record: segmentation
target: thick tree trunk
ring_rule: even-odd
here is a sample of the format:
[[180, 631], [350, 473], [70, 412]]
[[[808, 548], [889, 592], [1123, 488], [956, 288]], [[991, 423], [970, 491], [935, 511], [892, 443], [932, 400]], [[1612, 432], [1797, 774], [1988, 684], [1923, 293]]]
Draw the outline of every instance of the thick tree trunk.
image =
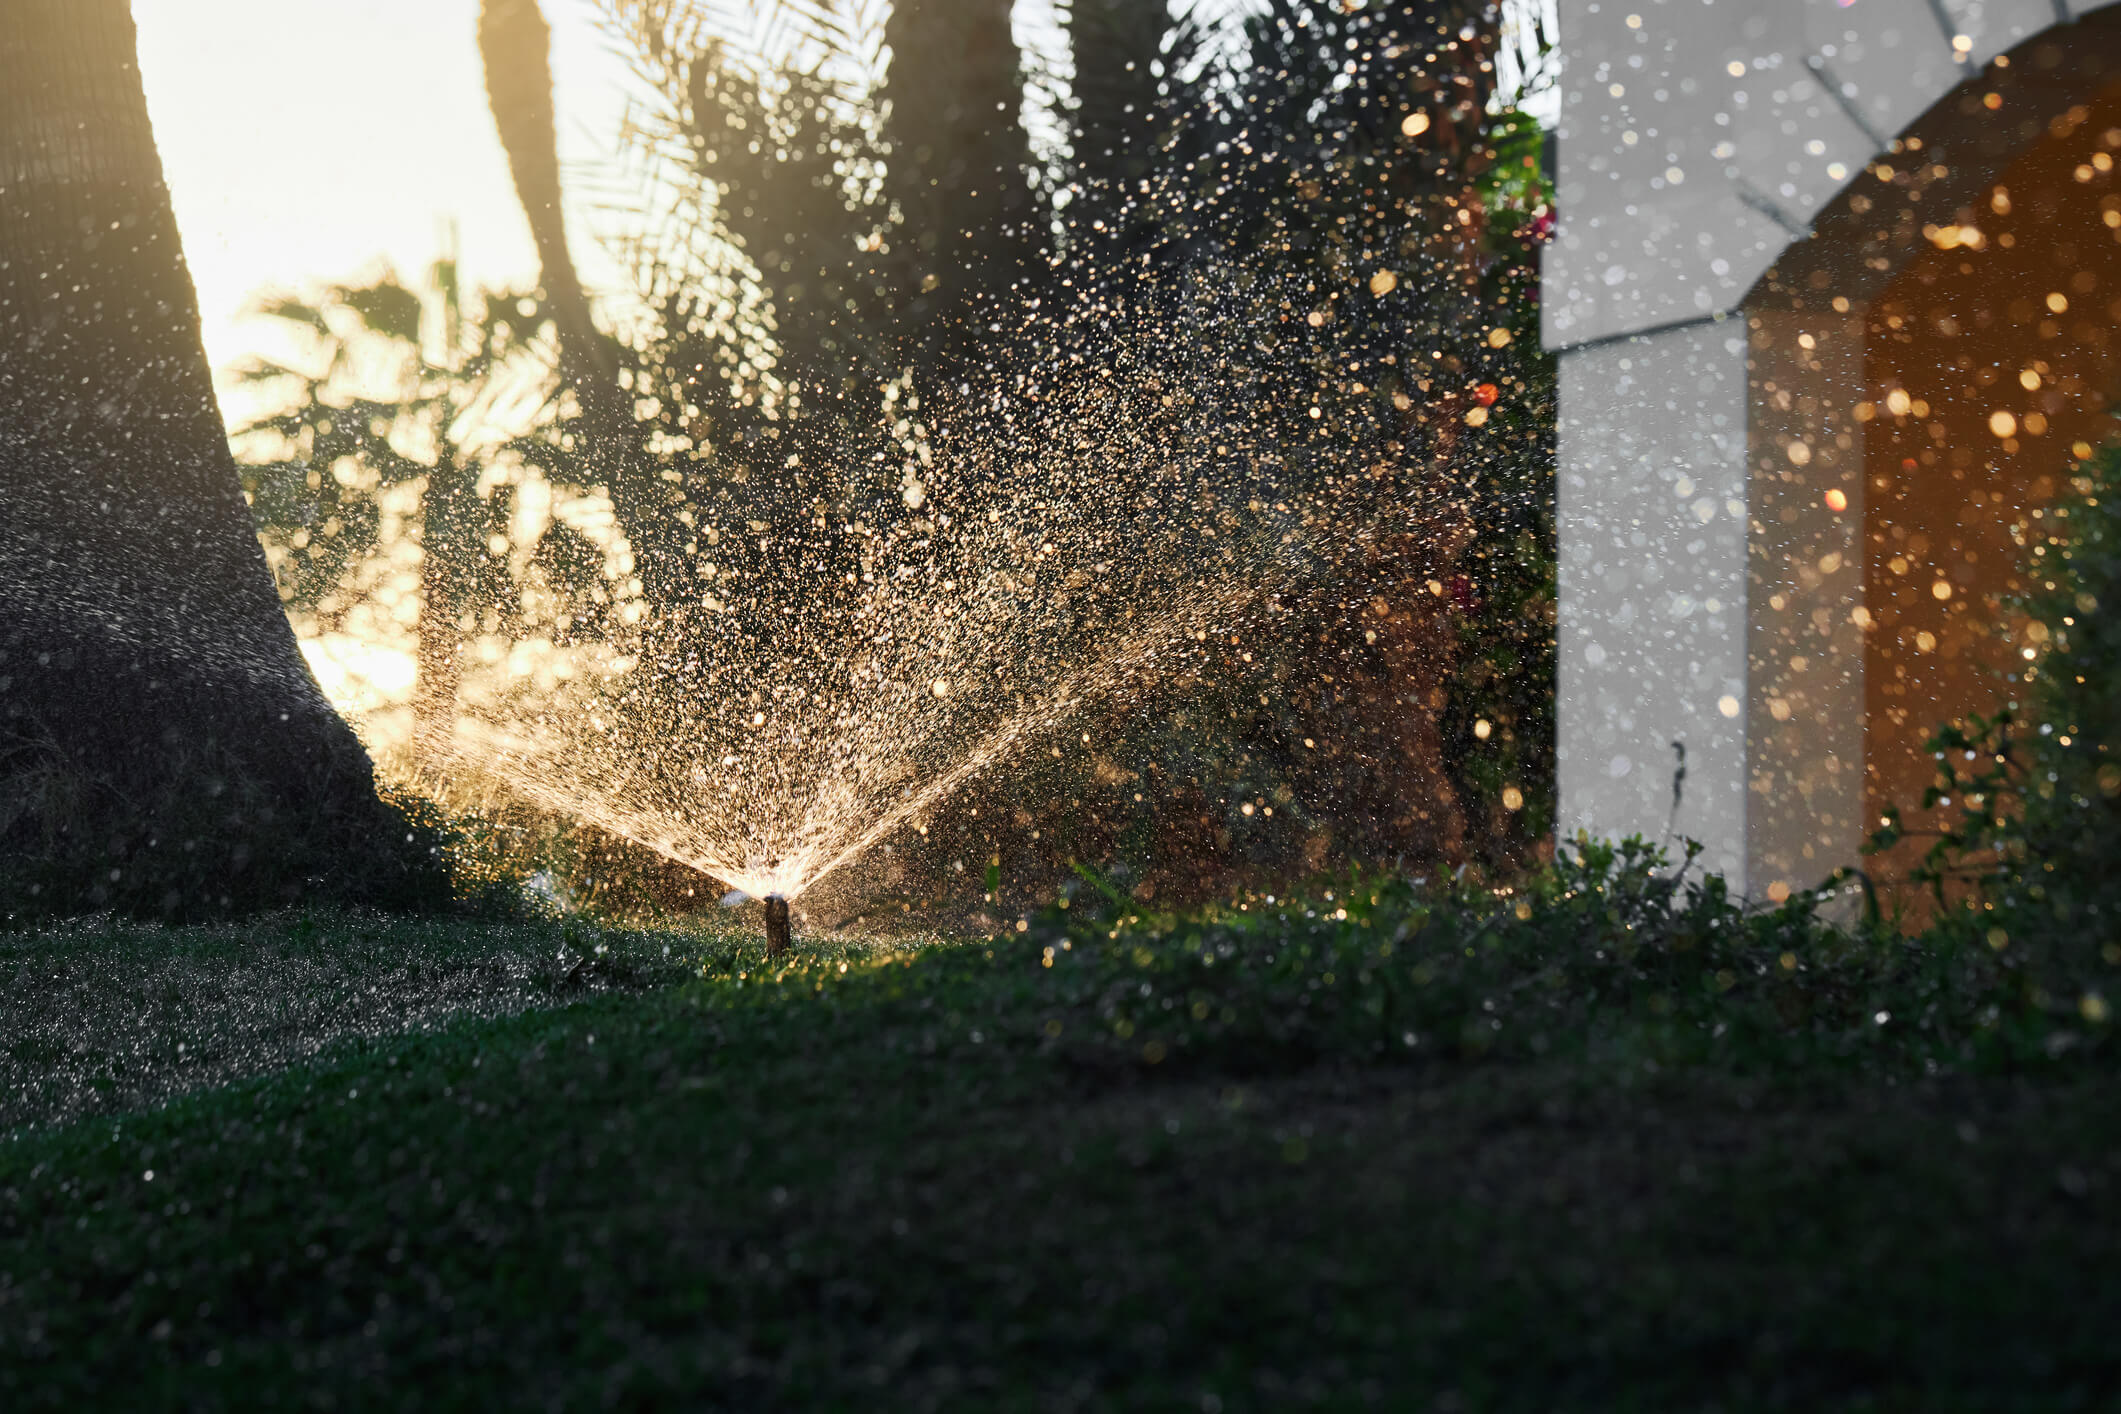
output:
[[368, 758], [309, 674], [273, 588], [225, 439], [202, 346], [197, 308], [149, 123], [127, 0], [0, 0], [0, 913], [116, 906], [186, 914], [284, 899], [311, 887], [341, 894], [405, 882], [373, 877], [363, 835], [403, 832], [376, 800]]

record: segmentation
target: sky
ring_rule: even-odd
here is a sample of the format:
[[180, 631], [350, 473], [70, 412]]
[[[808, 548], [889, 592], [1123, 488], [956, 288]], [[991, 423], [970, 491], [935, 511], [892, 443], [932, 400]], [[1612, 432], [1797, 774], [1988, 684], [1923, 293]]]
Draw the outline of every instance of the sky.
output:
[[[268, 322], [241, 316], [262, 289], [295, 290], [372, 275], [387, 261], [407, 281], [418, 281], [444, 249], [449, 221], [457, 223], [461, 273], [468, 288], [530, 282], [537, 273], [535, 254], [487, 108], [476, 38], [477, 0], [134, 0], [144, 87], [202, 313], [208, 355], [217, 369], [276, 346]], [[615, 143], [628, 92], [628, 70], [596, 25], [591, 0], [543, 0], [553, 42], [559, 137], [575, 259], [591, 289], [623, 290], [623, 278], [598, 237], [600, 201], [630, 189]], [[1018, 7], [1020, 39], [1045, 50], [1057, 39], [1049, 0], [1024, 0]]]

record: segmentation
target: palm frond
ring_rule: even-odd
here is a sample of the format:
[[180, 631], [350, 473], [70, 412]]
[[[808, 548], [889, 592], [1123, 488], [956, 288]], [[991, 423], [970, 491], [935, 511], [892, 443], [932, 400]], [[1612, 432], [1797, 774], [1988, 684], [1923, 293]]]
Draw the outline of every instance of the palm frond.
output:
[[659, 66], [719, 43], [762, 68], [815, 63], [867, 65], [878, 57], [888, 0], [756, 0], [752, 3], [732, 3], [728, 0], [593, 0], [599, 27], [631, 57]]
[[320, 333], [328, 333], [322, 310], [310, 304], [290, 297], [277, 297], [265, 300], [256, 307], [256, 312], [265, 316], [284, 320], [311, 328]]

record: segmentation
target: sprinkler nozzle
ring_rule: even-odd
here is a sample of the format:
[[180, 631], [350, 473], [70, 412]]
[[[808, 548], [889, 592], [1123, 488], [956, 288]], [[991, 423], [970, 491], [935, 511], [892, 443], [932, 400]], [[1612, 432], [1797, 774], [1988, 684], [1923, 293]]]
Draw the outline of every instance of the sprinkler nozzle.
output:
[[765, 915], [766, 949], [768, 958], [776, 957], [788, 950], [791, 944], [791, 925], [789, 903], [784, 897], [773, 895], [764, 899]]

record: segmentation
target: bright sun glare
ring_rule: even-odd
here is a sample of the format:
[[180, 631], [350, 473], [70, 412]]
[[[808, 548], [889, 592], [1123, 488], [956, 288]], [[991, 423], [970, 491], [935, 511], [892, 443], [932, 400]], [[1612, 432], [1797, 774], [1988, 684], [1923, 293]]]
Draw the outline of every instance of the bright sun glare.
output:
[[[537, 269], [531, 242], [488, 111], [475, 36], [478, 0], [366, 0], [358, 6], [319, 0], [135, 0], [140, 59], [154, 126], [199, 297], [209, 354], [217, 369], [258, 350], [269, 335], [240, 316], [260, 288], [352, 279], [386, 261], [406, 278], [417, 278], [442, 252], [449, 222], [458, 225], [463, 271], [472, 286], [528, 280]], [[623, 102], [624, 67], [608, 50], [585, 5], [551, 5], [562, 161], [581, 171], [609, 160]], [[577, 182], [573, 227], [577, 259], [593, 280], [611, 275], [587, 218], [592, 208]]]

